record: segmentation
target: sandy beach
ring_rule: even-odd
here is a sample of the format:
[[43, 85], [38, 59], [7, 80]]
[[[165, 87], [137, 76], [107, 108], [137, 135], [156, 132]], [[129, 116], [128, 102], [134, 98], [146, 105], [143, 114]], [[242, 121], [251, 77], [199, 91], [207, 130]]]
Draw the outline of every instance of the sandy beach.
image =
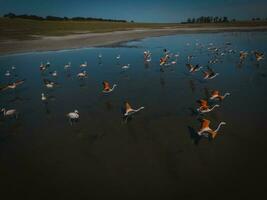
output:
[[64, 36], [35, 36], [35, 40], [16, 40], [0, 41], [0, 55], [4, 55], [18, 53], [49, 51], [61, 50], [66, 49], [73, 49], [90, 47], [94, 47], [114, 45], [124, 42], [134, 40], [142, 39], [148, 37], [153, 37], [178, 34], [191, 33], [215, 32], [256, 31], [267, 31], [267, 26], [258, 26], [256, 27], [203, 27], [181, 28], [173, 28], [151, 29], [137, 29], [125, 31], [118, 31], [103, 33], [91, 33], [75, 34]]

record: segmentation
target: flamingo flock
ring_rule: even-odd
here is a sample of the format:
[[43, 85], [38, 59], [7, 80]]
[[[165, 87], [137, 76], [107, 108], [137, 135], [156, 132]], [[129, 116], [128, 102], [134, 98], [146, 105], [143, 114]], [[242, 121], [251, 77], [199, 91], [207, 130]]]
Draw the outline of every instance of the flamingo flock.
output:
[[[207, 119], [206, 114], [222, 106], [219, 104], [231, 93], [227, 92], [223, 94], [218, 90], [214, 90], [210, 92], [208, 99], [201, 99], [196, 102], [200, 105], [196, 110], [201, 117], [200, 129], [196, 132], [198, 136], [210, 137], [215, 139], [222, 125], [226, 125], [226, 122], [220, 122], [217, 128], [215, 129], [210, 128], [211, 121]], [[220, 62], [219, 56], [224, 56], [228, 53], [231, 54], [236, 52], [231, 49], [220, 53], [221, 49], [214, 47], [213, 43], [208, 44], [208, 51], [217, 56], [212, 58], [208, 61], [208, 65], [192, 64], [193, 57], [195, 61], [196, 56], [190, 55], [186, 56], [187, 60], [186, 67], [189, 71], [191, 75], [197, 74], [197, 72], [201, 71], [203, 75], [203, 81], [208, 81], [214, 79], [219, 75], [211, 66], [219, 62]], [[179, 62], [179, 53], [172, 53], [168, 49], [163, 49], [163, 53], [159, 61], [159, 65], [161, 69], [173, 65], [177, 65]], [[123, 117], [128, 119], [145, 108], [144, 106], [136, 107], [133, 108], [127, 100], [123, 104]], [[101, 93], [108, 94], [114, 92], [116, 88], [119, 89], [117, 82], [112, 84], [105, 79], [102, 83], [103, 88]], [[0, 92], [10, 89], [15, 89], [19, 86], [25, 83], [26, 79], [21, 79], [5, 85], [0, 88]], [[86, 69], [88, 65], [87, 61], [83, 61], [79, 66], [81, 70], [77, 75], [77, 79], [83, 79], [89, 77]], [[79, 120], [80, 116], [80, 112], [76, 109], [66, 114], [70, 124], [71, 125]], [[18, 117], [18, 111], [15, 109], [8, 109], [2, 108], [1, 111], [5, 117]], [[52, 81], [45, 78], [43, 82], [45, 88], [51, 89], [55, 88], [58, 84], [56, 81]], [[46, 63], [41, 62], [39, 69], [42, 74], [46, 73], [52, 65], [48, 60]], [[152, 62], [152, 53], [148, 50], [144, 50], [143, 55], [144, 63], [148, 63]], [[257, 62], [259, 62], [264, 59], [264, 53], [257, 51], [253, 51], [251, 55], [254, 55]], [[249, 56], [249, 53], [245, 51], [239, 51], [239, 57], [241, 63]], [[6, 71], [4, 75], [8, 77], [12, 76], [11, 70], [17, 69], [13, 65], [11, 69]], [[41, 101], [47, 102], [48, 98], [46, 93], [42, 92], [41, 95]], [[67, 71], [73, 66], [70, 61], [62, 67]], [[119, 65], [123, 71], [130, 68], [131, 64]], [[57, 71], [50, 71], [49, 74], [55, 78], [59, 75]], [[97, 57], [100, 62], [104, 58], [100, 52]], [[122, 55], [117, 55], [115, 58], [119, 63]], [[203, 48], [203, 45], [196, 43], [197, 48]], [[227, 47], [231, 45], [231, 43], [226, 43]], [[187, 47], [192, 44], [187, 43]]]

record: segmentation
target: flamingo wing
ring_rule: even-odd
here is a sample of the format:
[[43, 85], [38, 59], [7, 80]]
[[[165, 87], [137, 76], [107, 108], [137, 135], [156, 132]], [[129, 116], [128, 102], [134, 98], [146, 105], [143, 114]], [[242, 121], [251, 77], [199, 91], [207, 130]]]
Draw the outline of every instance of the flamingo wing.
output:
[[104, 81], [103, 84], [104, 89], [105, 91], [110, 90], [110, 84], [108, 82]]
[[205, 100], [201, 100], [203, 99], [200, 100], [197, 102], [201, 105], [199, 106], [207, 106], [207, 101]]
[[201, 125], [201, 129], [203, 129], [209, 127], [210, 123], [210, 121], [206, 119], [203, 119]]
[[215, 90], [213, 91], [212, 92], [212, 96], [216, 96], [219, 95], [219, 91]]
[[8, 89], [8, 85], [7, 85], [0, 87], [0, 91], [4, 91]]
[[14, 84], [17, 85], [23, 84], [25, 81], [25, 79], [23, 79], [21, 80], [15, 81]]

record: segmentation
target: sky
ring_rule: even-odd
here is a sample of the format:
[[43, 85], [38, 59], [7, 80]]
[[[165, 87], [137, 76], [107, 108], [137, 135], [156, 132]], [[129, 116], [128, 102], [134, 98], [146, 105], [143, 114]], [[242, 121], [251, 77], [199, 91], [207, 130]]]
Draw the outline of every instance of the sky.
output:
[[226, 16], [229, 18], [234, 18], [243, 20], [250, 19], [254, 17], [267, 18], [267, 0], [0, 0], [0, 15], [12, 12], [16, 14], [32, 14], [42, 16], [50, 15], [64, 17], [64, 16], [71, 17], [81, 16], [84, 17], [96, 17], [103, 18], [132, 20], [139, 22], [179, 22], [184, 21], [188, 18], [204, 16]]

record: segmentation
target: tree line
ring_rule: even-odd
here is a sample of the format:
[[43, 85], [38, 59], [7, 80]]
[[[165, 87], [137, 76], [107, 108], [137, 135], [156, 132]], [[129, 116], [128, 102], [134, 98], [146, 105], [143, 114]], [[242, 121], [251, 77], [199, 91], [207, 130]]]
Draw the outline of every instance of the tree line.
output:
[[[227, 18], [229, 17], [222, 16], [224, 17], [214, 16], [216, 17], [210, 16], [200, 16], [202, 17], [194, 18], [188, 18], [186, 22], [182, 22], [185, 23], [225, 23], [231, 21]], [[235, 19], [230, 20], [233, 21], [235, 21]]]
[[[194, 23], [192, 24], [197, 23], [222, 23], [235, 22], [238, 20], [234, 19], [229, 20], [228, 17], [224, 16], [223, 17], [215, 16], [200, 16], [202, 17], [194, 18], [188, 18], [186, 22], [181, 22], [184, 23]], [[260, 18], [256, 17], [258, 18], [252, 18], [251, 21], [267, 21], [267, 18]]]
[[66, 21], [70, 20], [75, 21], [99, 21], [116, 22], [120, 22], [124, 23], [128, 21], [124, 20], [108, 19], [101, 18], [85, 17], [65, 17], [49, 16], [43, 17], [35, 15], [26, 15], [28, 14], [17, 15], [13, 13], [9, 13], [2, 16], [5, 18], [9, 18], [12, 19], [19, 18], [23, 19], [40, 20], [58, 21]]

